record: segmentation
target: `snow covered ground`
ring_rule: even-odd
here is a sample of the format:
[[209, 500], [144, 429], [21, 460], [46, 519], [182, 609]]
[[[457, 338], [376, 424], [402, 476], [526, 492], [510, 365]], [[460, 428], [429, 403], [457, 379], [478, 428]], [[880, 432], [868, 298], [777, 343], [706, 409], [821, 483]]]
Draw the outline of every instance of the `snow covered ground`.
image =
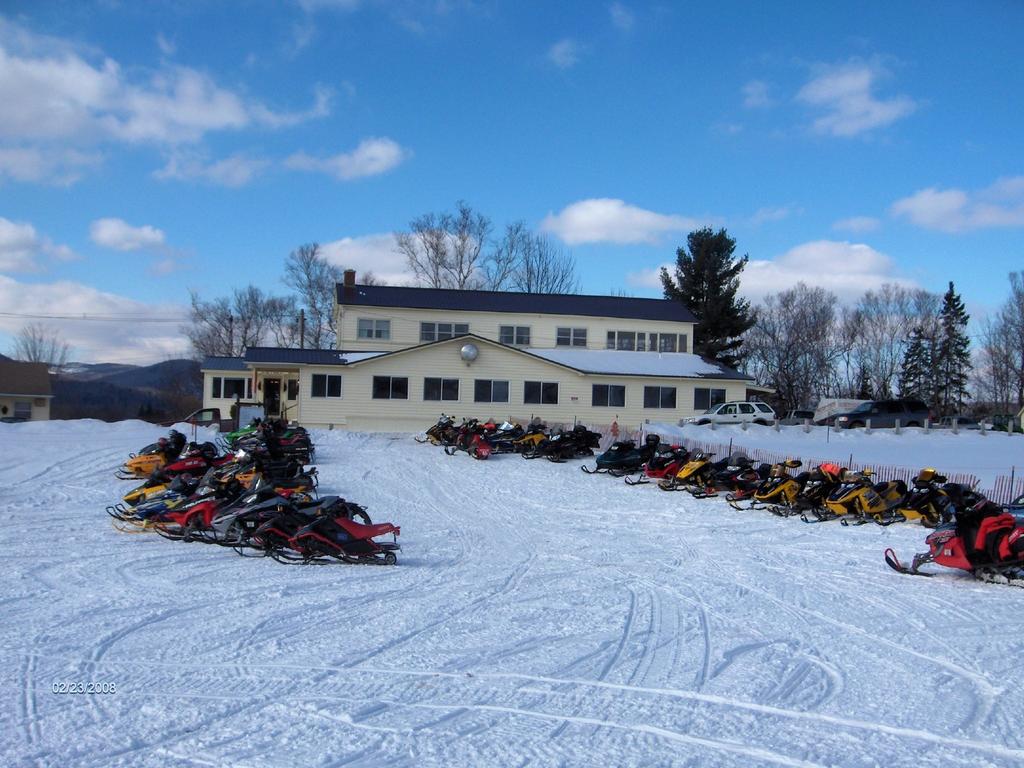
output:
[[[375, 518], [402, 525], [399, 566], [292, 566], [238, 557], [226, 549], [114, 532], [102, 508], [129, 488], [110, 474], [126, 455], [164, 432], [141, 423], [54, 422], [0, 426], [0, 517], [5, 558], [0, 593], [0, 764], [7, 766], [332, 766], [343, 765], [476, 766], [1019, 766], [1024, 764], [1023, 590], [977, 583], [950, 572], [932, 579], [904, 577], [885, 568], [881, 552], [889, 545], [906, 555], [921, 548], [925, 531], [919, 527], [810, 525], [649, 487], [629, 488], [616, 478], [583, 475], [576, 467], [501, 455], [481, 463], [397, 436], [316, 432], [322, 489], [364, 503]], [[113, 684], [114, 694], [52, 694], [55, 683]], [[904, 439], [900, 463], [932, 463]], [[961, 436], [964, 456], [975, 456], [971, 441], [1001, 439]]]

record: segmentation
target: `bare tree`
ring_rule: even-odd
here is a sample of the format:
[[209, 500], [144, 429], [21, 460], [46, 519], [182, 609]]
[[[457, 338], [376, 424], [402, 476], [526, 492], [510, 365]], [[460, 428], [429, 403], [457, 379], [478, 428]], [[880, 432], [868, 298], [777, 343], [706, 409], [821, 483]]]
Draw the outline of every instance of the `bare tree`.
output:
[[477, 289], [483, 284], [482, 269], [482, 255], [491, 231], [491, 222], [486, 216], [475, 212], [465, 201], [458, 201], [455, 213], [425, 214], [410, 222], [409, 231], [395, 234], [397, 248], [406, 258], [410, 269], [419, 283], [435, 288]]
[[486, 260], [484, 265], [485, 285], [490, 290], [510, 290], [529, 293], [575, 293], [580, 289], [574, 259], [553, 245], [547, 237], [531, 232], [521, 220], [506, 227], [505, 233]]
[[286, 259], [284, 283], [295, 291], [305, 312], [305, 337], [302, 345], [314, 348], [329, 348], [334, 346], [336, 335], [334, 315], [336, 285], [342, 279], [342, 269], [327, 262], [321, 253], [319, 244], [315, 242], [303, 245], [292, 251]]
[[241, 356], [248, 347], [262, 345], [272, 339], [276, 342], [295, 338], [295, 332], [288, 329], [295, 323], [296, 311], [293, 299], [269, 296], [257, 287], [250, 285], [233, 291], [231, 297], [222, 297], [208, 301], [202, 300], [196, 291], [191, 292], [190, 324], [182, 328], [197, 354], [216, 356]]
[[765, 298], [764, 303], [757, 311], [757, 321], [744, 338], [744, 346], [748, 352], [746, 367], [760, 383], [774, 388], [786, 409], [794, 409], [811, 404], [826, 393], [834, 377], [835, 366], [845, 350], [838, 330], [839, 324], [835, 309], [837, 301], [835, 295], [819, 287], [811, 288], [801, 282], [793, 288]]
[[1009, 273], [1010, 297], [996, 315], [988, 320], [983, 329], [978, 362], [975, 375], [979, 397], [983, 397], [1002, 413], [1006, 414], [1014, 412], [1024, 406], [1024, 273]]
[[26, 362], [40, 362], [45, 363], [51, 368], [59, 368], [67, 362], [70, 352], [70, 346], [60, 336], [57, 330], [41, 323], [32, 323], [23, 327], [14, 338], [12, 353], [14, 359]]

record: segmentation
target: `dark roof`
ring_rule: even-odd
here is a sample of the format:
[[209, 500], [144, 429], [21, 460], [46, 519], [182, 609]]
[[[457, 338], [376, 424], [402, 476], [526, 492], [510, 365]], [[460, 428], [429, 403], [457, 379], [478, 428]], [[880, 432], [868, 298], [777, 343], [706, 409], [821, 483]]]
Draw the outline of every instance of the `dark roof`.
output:
[[693, 313], [679, 302], [674, 300], [575, 294], [547, 294], [366, 285], [358, 284], [347, 290], [340, 282], [337, 286], [337, 301], [342, 305], [520, 313], [593, 316], [694, 323], [698, 321]]
[[251, 347], [246, 350], [245, 363], [268, 363], [322, 365], [345, 365], [352, 359], [360, 359], [369, 354], [379, 354], [364, 352], [347, 352], [331, 349], [300, 349], [276, 347]]
[[5, 359], [0, 362], [0, 394], [40, 397], [52, 396], [52, 392], [48, 367], [45, 363], [22, 362]]
[[203, 359], [201, 370], [217, 370], [240, 371], [247, 371], [247, 367], [243, 358], [230, 357], [209, 356]]

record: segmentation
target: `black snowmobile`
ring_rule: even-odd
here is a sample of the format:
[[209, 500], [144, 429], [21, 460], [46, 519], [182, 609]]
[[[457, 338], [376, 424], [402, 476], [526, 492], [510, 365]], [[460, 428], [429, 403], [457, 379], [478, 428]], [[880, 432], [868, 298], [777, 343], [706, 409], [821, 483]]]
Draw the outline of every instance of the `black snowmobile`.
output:
[[619, 477], [629, 474], [634, 474], [643, 470], [643, 465], [650, 461], [656, 454], [660, 445], [660, 437], [655, 434], [648, 434], [641, 446], [637, 446], [635, 442], [631, 440], [616, 442], [596, 459], [596, 468], [592, 469], [585, 465], [581, 466], [581, 470], [589, 474], [606, 473]]

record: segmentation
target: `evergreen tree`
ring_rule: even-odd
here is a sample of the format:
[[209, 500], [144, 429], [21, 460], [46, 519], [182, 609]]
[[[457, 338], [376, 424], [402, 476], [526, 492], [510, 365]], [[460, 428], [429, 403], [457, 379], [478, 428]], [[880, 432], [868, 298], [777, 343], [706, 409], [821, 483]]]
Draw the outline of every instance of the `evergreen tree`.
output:
[[708, 227], [688, 234], [686, 247], [677, 249], [674, 278], [664, 267], [660, 272], [665, 297], [680, 301], [697, 315], [698, 323], [695, 329], [694, 350], [697, 354], [717, 361], [734, 368], [743, 360], [741, 336], [754, 325], [756, 318], [747, 300], [737, 299], [739, 276], [750, 257], [734, 258], [736, 241], [729, 237], [725, 229], [714, 232]]
[[970, 341], [966, 331], [969, 318], [961, 298], [954, 290], [954, 284], [950, 280], [948, 289], [943, 298], [943, 304], [940, 316], [940, 328], [936, 358], [937, 380], [937, 394], [936, 403], [943, 415], [952, 415], [960, 412], [968, 395], [967, 385], [972, 367], [970, 356]]
[[930, 399], [931, 387], [928, 378], [932, 363], [929, 346], [926, 341], [922, 326], [915, 326], [909, 338], [902, 363], [899, 380], [900, 396], [905, 397], [917, 397], [923, 399]]

